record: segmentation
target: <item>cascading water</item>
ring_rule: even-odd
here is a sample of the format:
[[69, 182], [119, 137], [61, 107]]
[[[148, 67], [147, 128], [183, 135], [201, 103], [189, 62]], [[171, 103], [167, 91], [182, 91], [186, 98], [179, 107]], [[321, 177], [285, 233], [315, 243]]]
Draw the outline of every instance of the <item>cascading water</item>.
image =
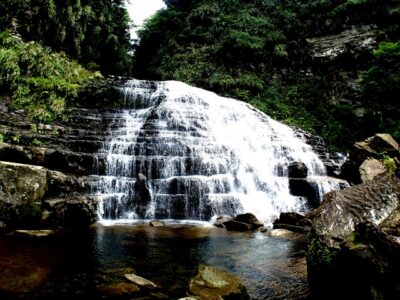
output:
[[[137, 219], [148, 218], [209, 220], [213, 215], [220, 214], [234, 215], [245, 212], [251, 212], [266, 223], [283, 211], [295, 211], [300, 212], [306, 210], [306, 199], [289, 194], [287, 166], [294, 161], [304, 162], [309, 170], [309, 176], [326, 176], [325, 167], [319, 158], [305, 142], [296, 136], [292, 129], [274, 120], [245, 103], [236, 100], [220, 97], [213, 93], [178, 82], [151, 82], [132, 80], [120, 88], [125, 97], [127, 109], [115, 113], [114, 122], [111, 126], [109, 138], [100, 151], [100, 155], [105, 155], [105, 175], [98, 180], [95, 191], [100, 200], [99, 215], [100, 219]], [[333, 186], [322, 179], [325, 193]]]

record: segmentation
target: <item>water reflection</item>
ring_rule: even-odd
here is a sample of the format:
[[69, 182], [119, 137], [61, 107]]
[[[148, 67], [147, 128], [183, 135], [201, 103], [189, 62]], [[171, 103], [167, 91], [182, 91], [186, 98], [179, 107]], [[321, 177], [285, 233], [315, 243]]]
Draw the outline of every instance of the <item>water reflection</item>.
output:
[[64, 233], [58, 236], [41, 239], [33, 239], [8, 236], [0, 236], [0, 299], [87, 299], [88, 297], [118, 299], [132, 299], [124, 274], [133, 273], [149, 279], [162, 287], [161, 293], [169, 299], [177, 299], [186, 295], [188, 281], [195, 273], [199, 263], [220, 267], [241, 277], [252, 299], [306, 299], [308, 292], [304, 259], [304, 245], [301, 240], [276, 239], [268, 237], [260, 233], [235, 233], [216, 228], [178, 225], [166, 227], [151, 227], [145, 224], [105, 226], [99, 224], [85, 232]]

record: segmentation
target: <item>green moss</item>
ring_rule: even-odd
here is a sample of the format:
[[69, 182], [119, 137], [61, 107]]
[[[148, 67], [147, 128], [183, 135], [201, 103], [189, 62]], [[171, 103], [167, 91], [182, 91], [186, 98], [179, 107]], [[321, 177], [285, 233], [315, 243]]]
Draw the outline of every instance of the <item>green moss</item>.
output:
[[393, 158], [386, 155], [384, 155], [381, 161], [382, 161], [383, 164], [388, 174], [390, 175], [394, 173], [396, 171], [397, 167], [395, 160]]
[[328, 247], [324, 245], [320, 242], [318, 238], [314, 238], [309, 242], [306, 254], [308, 262], [309, 261], [310, 262], [314, 265], [318, 265], [331, 266], [334, 259], [337, 254], [335, 250]]

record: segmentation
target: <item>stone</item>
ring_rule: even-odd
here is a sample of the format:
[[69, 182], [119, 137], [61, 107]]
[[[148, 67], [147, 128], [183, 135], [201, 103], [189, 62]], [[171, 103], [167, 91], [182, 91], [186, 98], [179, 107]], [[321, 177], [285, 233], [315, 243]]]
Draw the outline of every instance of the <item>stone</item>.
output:
[[360, 166], [359, 169], [361, 180], [364, 183], [370, 181], [378, 175], [382, 174], [386, 172], [386, 170], [383, 164], [378, 160], [373, 158], [368, 158], [370, 159], [366, 159]]
[[144, 287], [150, 289], [154, 289], [159, 287], [156, 284], [149, 280], [134, 274], [126, 274], [124, 275], [126, 279], [132, 282], [140, 287]]
[[360, 299], [400, 299], [400, 275], [398, 271], [400, 266], [400, 179], [394, 175], [380, 174], [370, 181], [341, 190], [328, 193], [325, 197], [320, 207], [308, 215], [313, 221], [313, 229], [308, 246], [307, 257], [308, 275], [314, 299], [337, 299], [345, 295], [349, 298]]
[[252, 230], [252, 226], [249, 224], [232, 220], [226, 222], [224, 222], [224, 225], [227, 230], [234, 231], [248, 231]]
[[390, 134], [382, 133], [378, 133], [371, 137], [370, 137], [363, 141], [355, 143], [354, 147], [360, 151], [358, 152], [364, 153], [364, 155], [369, 156], [375, 157], [382, 154], [393, 155], [398, 156], [400, 150], [399, 145], [393, 138]]
[[19, 225], [17, 226], [32, 227], [39, 223], [41, 217], [40, 208], [41, 202], [45, 195], [48, 189], [48, 176], [47, 169], [42, 167], [8, 162], [0, 162], [0, 220], [11, 226]]
[[346, 161], [342, 166], [341, 177], [345, 179], [352, 184], [357, 184], [362, 183], [360, 172], [360, 167], [364, 161], [368, 159], [372, 159], [381, 160], [383, 156], [389, 157], [395, 160], [395, 161], [399, 161], [400, 157], [400, 149], [398, 143], [388, 134], [383, 133], [379, 133], [362, 141], [355, 143]]
[[290, 178], [289, 181], [289, 190], [291, 194], [295, 196], [299, 196], [307, 198], [308, 203], [311, 207], [315, 208], [316, 207], [320, 204], [318, 191], [317, 189], [317, 185], [311, 180], [303, 178]]
[[295, 236], [295, 233], [293, 231], [285, 229], [274, 229], [269, 232], [268, 234], [269, 236], [274, 237], [291, 237]]
[[260, 227], [264, 226], [264, 224], [258, 220], [254, 214], [250, 213], [244, 213], [246, 214], [241, 214], [237, 215], [234, 219], [234, 221], [248, 224], [250, 225], [252, 230], [255, 230]]
[[77, 228], [86, 227], [97, 221], [97, 200], [93, 197], [81, 195], [68, 196], [70, 197], [47, 199], [43, 201], [42, 218], [41, 225], [52, 228], [62, 227]]
[[198, 268], [198, 272], [196, 276], [191, 279], [189, 285], [189, 289], [190, 293], [197, 297], [195, 298], [212, 300], [229, 299], [235, 300], [250, 299], [247, 293], [246, 287], [242, 283], [239, 277], [235, 275], [210, 266], [200, 265]]
[[306, 165], [304, 163], [300, 162], [293, 162], [295, 163], [291, 163], [288, 167], [288, 177], [293, 178], [306, 178], [308, 175], [308, 169]]
[[400, 202], [399, 196], [400, 190], [400, 180], [395, 176], [379, 175], [369, 182], [347, 188], [343, 190], [330, 192], [325, 197], [320, 207], [316, 209], [312, 220], [314, 229], [317, 235], [325, 237], [329, 247], [338, 247], [341, 239], [342, 240], [354, 231], [354, 226], [358, 223], [367, 221], [375, 224], [379, 224], [389, 216], [392, 211], [396, 209]]
[[216, 217], [213, 223], [214, 226], [218, 227], [223, 228], [225, 227], [224, 223], [230, 221], [234, 219], [230, 216], [224, 215], [220, 215]]
[[155, 227], [163, 227], [165, 226], [165, 222], [158, 220], [151, 220], [149, 223], [150, 226]]
[[283, 212], [282, 214], [281, 212], [279, 219], [276, 219], [273, 223], [273, 228], [276, 229], [284, 229], [299, 233], [305, 233], [310, 231], [311, 229], [311, 221], [304, 216], [300, 214], [292, 212]]

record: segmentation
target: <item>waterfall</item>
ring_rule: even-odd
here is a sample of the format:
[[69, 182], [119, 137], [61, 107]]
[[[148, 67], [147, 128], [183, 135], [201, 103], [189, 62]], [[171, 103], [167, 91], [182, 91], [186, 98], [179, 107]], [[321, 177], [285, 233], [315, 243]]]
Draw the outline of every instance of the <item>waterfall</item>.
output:
[[[305, 198], [293, 196], [289, 192], [287, 170], [289, 164], [296, 161], [305, 163], [311, 177], [320, 178], [326, 176], [325, 168], [321, 160], [301, 138], [297, 137], [293, 129], [274, 120], [244, 102], [222, 97], [210, 92], [175, 81], [157, 82], [131, 80], [119, 87], [124, 97], [126, 109], [115, 112], [109, 135], [98, 155], [105, 155], [105, 174], [99, 177], [94, 191], [100, 200], [99, 215], [100, 219], [140, 219], [147, 218], [208, 220], [213, 216], [219, 214], [235, 215], [239, 213], [252, 212], [260, 219], [268, 223], [282, 211], [304, 212], [307, 208], [307, 202]], [[321, 180], [321, 191], [328, 192], [331, 186], [327, 180]]]

